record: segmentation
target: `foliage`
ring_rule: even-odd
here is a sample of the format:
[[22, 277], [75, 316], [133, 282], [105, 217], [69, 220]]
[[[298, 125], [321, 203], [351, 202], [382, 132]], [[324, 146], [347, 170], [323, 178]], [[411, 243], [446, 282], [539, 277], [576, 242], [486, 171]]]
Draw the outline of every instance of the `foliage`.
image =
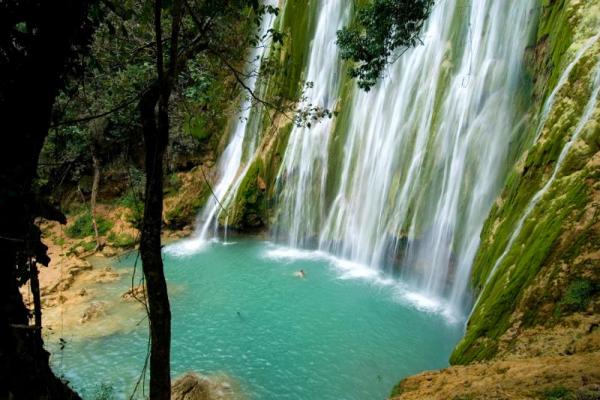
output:
[[574, 394], [569, 390], [564, 387], [561, 386], [553, 388], [544, 391], [542, 395], [544, 400], [574, 400], [575, 398]]
[[[90, 55], [80, 60], [85, 74], [78, 79], [68, 80], [64, 89], [60, 92], [52, 114], [52, 128], [42, 151], [38, 183], [42, 190], [60, 195], [58, 188], [66, 192], [92, 173], [92, 146], [94, 146], [103, 167], [121, 160], [137, 169], [142, 167], [143, 142], [138, 115], [138, 100], [155, 79], [156, 44], [154, 38], [153, 2], [127, 2], [112, 2], [110, 10], [104, 10], [93, 38]], [[191, 2], [184, 12], [179, 49], [186, 52], [198, 37], [211, 46], [208, 51], [197, 52], [180, 70], [170, 103], [171, 130], [167, 166], [170, 171], [186, 168], [198, 164], [205, 155], [216, 152], [229, 120], [236, 114], [242, 89], [235, 78], [232, 69], [241, 74], [246, 73], [245, 60], [249, 46], [262, 46], [265, 38], [255, 34], [257, 25], [266, 14], [278, 12], [277, 8], [257, 5], [254, 1], [240, 0]], [[93, 138], [93, 124], [99, 114], [106, 124], [100, 138]], [[164, 2], [163, 29], [169, 25], [171, 2]], [[210, 21], [205, 31], [200, 36], [194, 19]], [[273, 29], [267, 34], [274, 41], [281, 41], [280, 34]], [[164, 40], [165, 54], [169, 51], [170, 42]], [[109, 183], [101, 177], [101, 186]]]
[[[94, 235], [94, 234], [91, 212], [86, 212], [76, 218], [72, 225], [68, 226], [65, 231], [68, 236], [72, 238], [83, 238]], [[97, 215], [96, 220], [99, 235], [104, 235], [113, 227], [113, 222]]]
[[585, 310], [590, 301], [595, 288], [591, 281], [584, 279], [577, 279], [571, 283], [567, 289], [565, 294], [559, 304], [560, 310], [563, 312], [576, 312]]
[[424, 23], [429, 16], [434, 0], [374, 0], [358, 11], [355, 21], [349, 26], [338, 31], [338, 43], [343, 59], [358, 62], [357, 66], [350, 68], [349, 73], [351, 77], [358, 78], [358, 86], [368, 91], [376, 83], [388, 63], [393, 62], [392, 57], [397, 56], [407, 49], [416, 45], [420, 42], [419, 35]]
[[111, 232], [108, 236], [108, 240], [112, 246], [120, 248], [130, 248], [135, 246], [137, 239], [133, 236], [127, 233], [118, 233]]
[[138, 229], [141, 227], [142, 218], [143, 218], [144, 203], [140, 196], [132, 191], [128, 191], [123, 195], [119, 201], [119, 204], [130, 209], [130, 213], [126, 217], [128, 222]]

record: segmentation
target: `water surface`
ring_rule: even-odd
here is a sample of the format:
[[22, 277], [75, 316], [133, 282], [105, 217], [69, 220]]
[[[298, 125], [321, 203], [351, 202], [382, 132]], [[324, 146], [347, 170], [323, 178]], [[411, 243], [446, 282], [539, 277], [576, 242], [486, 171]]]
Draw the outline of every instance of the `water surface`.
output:
[[[233, 376], [250, 399], [383, 399], [401, 378], [424, 370], [445, 367], [451, 351], [462, 333], [461, 325], [441, 315], [410, 303], [411, 296], [392, 280], [372, 274], [368, 268], [341, 262], [323, 254], [287, 250], [260, 241], [242, 241], [232, 244], [213, 243], [198, 254], [184, 256], [165, 254], [166, 273], [170, 289], [173, 321], [172, 367], [174, 376], [192, 370], [209, 374], [221, 372]], [[63, 374], [84, 397], [91, 398], [101, 383], [113, 386], [118, 397], [128, 397], [143, 365], [147, 347], [147, 325], [144, 321], [132, 330], [99, 339], [70, 338], [64, 351], [57, 351], [53, 359], [54, 369]], [[124, 291], [130, 283], [130, 275], [111, 287], [112, 292]], [[119, 268], [131, 269], [134, 259], [132, 255], [121, 260]], [[305, 270], [305, 279], [294, 277], [294, 271]]]

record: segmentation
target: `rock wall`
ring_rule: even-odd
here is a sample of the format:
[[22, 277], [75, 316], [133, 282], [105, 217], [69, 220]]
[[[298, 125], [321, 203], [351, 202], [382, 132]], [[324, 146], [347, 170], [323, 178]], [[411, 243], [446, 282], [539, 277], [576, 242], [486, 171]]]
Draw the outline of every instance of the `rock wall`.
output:
[[[474, 263], [472, 281], [475, 297], [480, 296], [468, 324], [465, 336], [451, 356], [451, 363], [462, 364], [495, 358], [502, 346], [508, 346], [523, 330], [540, 325], [548, 327], [561, 323], [566, 316], [575, 313], [595, 313], [599, 312], [598, 295], [600, 291], [600, 206], [598, 202], [600, 194], [600, 123], [600, 108], [596, 105], [590, 120], [583, 128], [579, 137], [571, 146], [559, 170], [556, 165], [561, 153], [582, 121], [584, 110], [593, 95], [592, 84], [599, 64], [600, 42], [593, 43], [573, 67], [563, 86], [557, 86], [566, 69], [578, 52], [600, 30], [600, 1], [557, 0], [541, 2], [541, 12], [536, 44], [530, 51], [530, 66], [535, 84], [533, 104], [538, 116], [531, 120], [530, 134], [524, 141], [525, 149], [508, 177], [503, 191], [492, 210], [483, 229], [481, 245]], [[544, 109], [556, 87], [560, 87], [544, 123]], [[539, 192], [543, 194], [528, 214], [528, 209]], [[543, 188], [550, 181], [556, 169], [556, 177], [544, 193]], [[518, 232], [522, 216], [527, 216]]]

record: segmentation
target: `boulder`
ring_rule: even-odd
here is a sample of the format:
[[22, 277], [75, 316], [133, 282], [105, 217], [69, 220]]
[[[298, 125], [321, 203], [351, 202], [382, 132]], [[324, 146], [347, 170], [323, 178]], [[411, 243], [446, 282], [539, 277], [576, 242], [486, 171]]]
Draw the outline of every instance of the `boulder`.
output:
[[223, 374], [219, 374], [208, 376], [201, 375], [193, 372], [188, 372], [174, 381], [172, 385], [171, 400], [241, 400], [246, 397], [241, 396], [239, 391], [234, 390], [234, 383], [229, 375]]
[[199, 375], [192, 373], [187, 373], [176, 380], [172, 385], [171, 400], [212, 400], [211, 396], [210, 383], [208, 379]]
[[80, 321], [82, 324], [106, 315], [106, 309], [105, 302], [99, 301], [93, 301], [85, 310], [82, 315]]

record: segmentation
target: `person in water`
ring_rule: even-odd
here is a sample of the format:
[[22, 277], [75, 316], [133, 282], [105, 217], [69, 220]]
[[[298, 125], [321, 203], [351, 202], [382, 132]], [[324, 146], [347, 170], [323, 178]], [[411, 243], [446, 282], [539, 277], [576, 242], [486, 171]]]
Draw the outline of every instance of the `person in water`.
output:
[[301, 269], [301, 270], [295, 273], [294, 275], [301, 278], [305, 278], [305, 273], [303, 269]]

